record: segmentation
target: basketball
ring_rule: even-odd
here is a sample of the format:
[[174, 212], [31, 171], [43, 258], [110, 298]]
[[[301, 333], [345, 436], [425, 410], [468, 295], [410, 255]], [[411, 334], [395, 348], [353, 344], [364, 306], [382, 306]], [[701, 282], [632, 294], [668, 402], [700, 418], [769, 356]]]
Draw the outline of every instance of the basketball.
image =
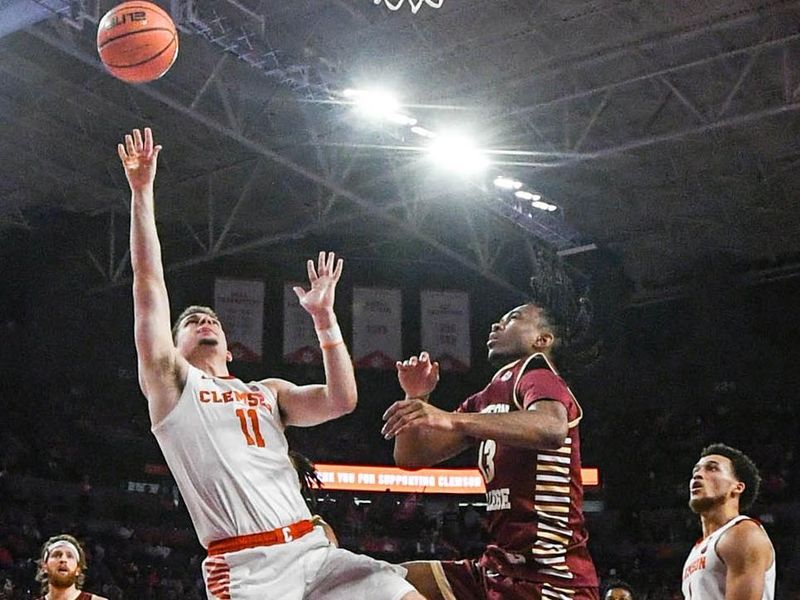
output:
[[97, 35], [97, 46], [100, 57], [107, 70], [116, 78], [129, 83], [142, 83], [152, 81], [161, 77], [168, 71], [177, 57], [178, 49], [178, 39], [175, 25], [167, 12], [155, 4], [142, 1], [128, 1], [118, 5], [106, 13], [99, 23]]

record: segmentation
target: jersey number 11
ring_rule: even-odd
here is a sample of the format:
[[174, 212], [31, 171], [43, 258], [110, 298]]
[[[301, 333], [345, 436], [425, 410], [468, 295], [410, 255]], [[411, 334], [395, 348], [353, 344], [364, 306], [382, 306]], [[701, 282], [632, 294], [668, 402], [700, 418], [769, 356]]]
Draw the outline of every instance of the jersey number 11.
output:
[[240, 408], [236, 410], [236, 414], [239, 419], [241, 428], [247, 442], [247, 446], [265, 447], [265, 442], [260, 431], [257, 412], [254, 408], [246, 410]]

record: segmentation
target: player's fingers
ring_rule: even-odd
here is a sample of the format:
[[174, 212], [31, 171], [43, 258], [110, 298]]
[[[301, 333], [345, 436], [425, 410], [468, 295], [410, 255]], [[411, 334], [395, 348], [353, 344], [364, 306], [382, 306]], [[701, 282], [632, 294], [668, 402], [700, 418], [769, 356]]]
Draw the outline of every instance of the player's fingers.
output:
[[307, 262], [307, 271], [309, 280], [311, 283], [315, 282], [318, 278], [313, 259], [312, 261], [310, 258]]
[[335, 252], [329, 252], [327, 256], [326, 265], [326, 273], [331, 275], [334, 273], [335, 257]]
[[133, 134], [134, 146], [138, 152], [142, 152], [144, 148], [144, 144], [141, 131], [138, 128], [133, 130]]
[[297, 296], [299, 300], [302, 300], [306, 294], [305, 290], [301, 287], [295, 285], [292, 289]]
[[439, 378], [440, 365], [438, 362], [434, 362], [432, 366], [432, 372], [437, 379]]
[[343, 268], [343, 259], [339, 258], [336, 264], [336, 267], [333, 274], [333, 279], [338, 282], [341, 276]]
[[416, 366], [418, 363], [418, 358], [415, 356], [414, 356], [409, 359], [409, 364], [412, 366]]
[[144, 139], [143, 146], [145, 153], [151, 153], [154, 148], [152, 130], [150, 127], [145, 127], [144, 132]]
[[320, 251], [318, 258], [318, 274], [320, 277], [326, 274], [327, 270], [327, 260], [325, 251]]
[[125, 134], [125, 144], [126, 150], [129, 156], [133, 155], [135, 153], [134, 140], [130, 134]]
[[124, 145], [120, 142], [117, 147], [118, 153], [119, 156], [123, 163], [127, 162], [128, 157], [127, 153], [126, 153]]

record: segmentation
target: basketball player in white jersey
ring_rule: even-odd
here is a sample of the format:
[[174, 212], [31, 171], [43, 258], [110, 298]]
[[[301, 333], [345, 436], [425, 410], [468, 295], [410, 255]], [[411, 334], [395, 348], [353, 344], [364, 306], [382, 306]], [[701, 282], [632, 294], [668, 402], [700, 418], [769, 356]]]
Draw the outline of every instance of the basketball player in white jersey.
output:
[[774, 550], [767, 534], [758, 522], [740, 513], [748, 509], [757, 496], [760, 480], [757, 468], [750, 458], [738, 450], [722, 444], [713, 444], [704, 449], [692, 472], [689, 506], [700, 518], [704, 537], [692, 548], [683, 569], [682, 589], [685, 600], [774, 600], [776, 570]]
[[278, 378], [244, 383], [229, 374], [227, 365], [231, 358], [222, 324], [210, 308], [193, 306], [182, 312], [171, 333], [169, 305], [154, 214], [154, 183], [159, 146], [154, 145], [151, 129], [135, 130], [117, 148], [132, 192], [130, 237], [136, 343], [140, 387], [147, 398], [152, 428], [184, 499], [201, 543], [209, 550], [202, 568], [209, 600], [424, 600], [404, 578], [405, 569], [334, 547], [313, 524], [289, 456], [284, 427], [316, 425], [351, 412], [356, 406], [356, 386], [352, 365], [333, 311], [335, 288], [342, 272], [342, 260], [322, 251], [316, 264], [307, 262], [311, 290], [294, 288], [300, 303], [314, 321], [323, 355], [326, 384], [299, 386]]

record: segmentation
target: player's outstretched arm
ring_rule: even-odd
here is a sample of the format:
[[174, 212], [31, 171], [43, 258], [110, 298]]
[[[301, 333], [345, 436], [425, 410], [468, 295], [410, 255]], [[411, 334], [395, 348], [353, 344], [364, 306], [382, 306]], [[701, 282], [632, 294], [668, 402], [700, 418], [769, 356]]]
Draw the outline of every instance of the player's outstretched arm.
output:
[[161, 258], [161, 248], [157, 233], [154, 212], [154, 182], [160, 145], [154, 145], [152, 131], [146, 127], [143, 134], [138, 128], [126, 135], [123, 143], [118, 145], [118, 153], [132, 192], [131, 203], [130, 252], [133, 275], [134, 324], [140, 385], [149, 402], [151, 421], [158, 423], [175, 405], [185, 382], [188, 365], [177, 353], [171, 335], [169, 303]]
[[772, 546], [766, 534], [758, 524], [750, 519], [736, 524], [730, 530], [726, 532], [717, 544], [717, 551], [727, 566], [725, 600], [761, 600], [764, 591], [765, 573], [770, 567], [774, 559]]
[[301, 304], [312, 318], [320, 341], [325, 373], [325, 384], [299, 386], [283, 380], [270, 379], [263, 381], [276, 395], [284, 420], [288, 425], [309, 426], [328, 421], [353, 411], [357, 403], [357, 391], [352, 362], [341, 333], [334, 310], [335, 290], [343, 270], [343, 259], [337, 261], [333, 252], [327, 253], [323, 251], [319, 255], [317, 265], [311, 260], [306, 261], [310, 287], [309, 291], [299, 287], [293, 288]]
[[403, 467], [423, 467], [435, 465], [459, 453], [471, 445], [472, 440], [454, 429], [451, 419], [453, 415], [429, 404], [427, 399], [439, 382], [439, 363], [431, 361], [428, 352], [422, 352], [419, 357], [415, 356], [396, 364], [400, 384], [406, 395], [405, 399], [392, 404], [383, 415], [385, 423], [381, 431], [386, 439], [395, 439], [394, 458], [397, 465]]

